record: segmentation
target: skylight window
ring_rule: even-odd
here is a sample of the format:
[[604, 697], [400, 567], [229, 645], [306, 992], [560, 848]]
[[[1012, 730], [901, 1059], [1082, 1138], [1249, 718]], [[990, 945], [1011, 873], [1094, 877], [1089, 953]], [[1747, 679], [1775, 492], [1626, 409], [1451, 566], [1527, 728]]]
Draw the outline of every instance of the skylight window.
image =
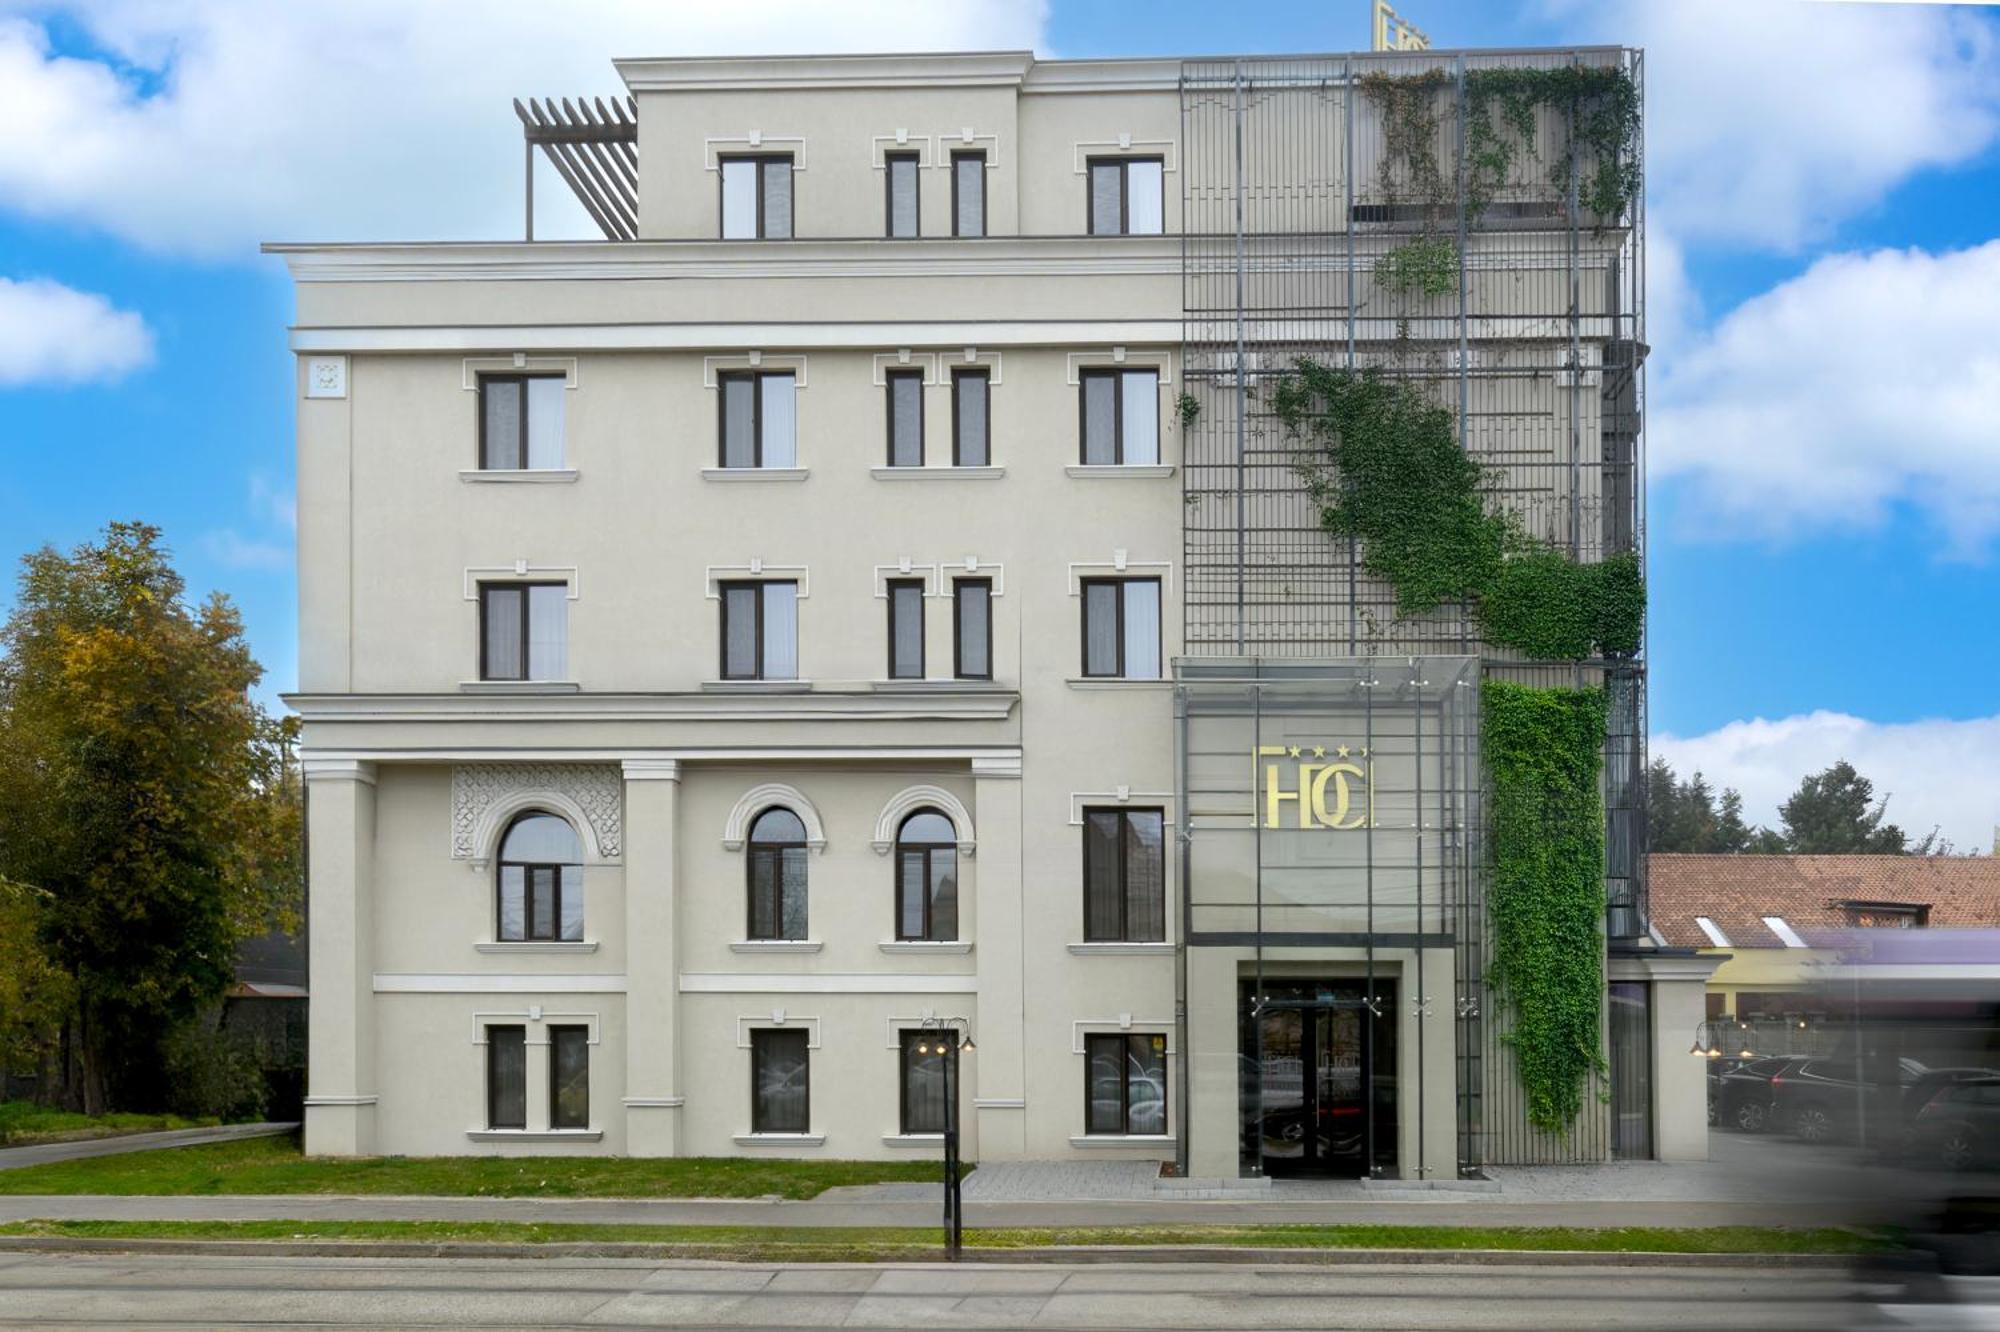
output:
[[1698, 926], [1714, 946], [1726, 948], [1733, 946], [1725, 933], [1712, 919], [1706, 916], [1697, 916], [1695, 919]]
[[1779, 916], [1764, 916], [1761, 921], [1789, 948], [1805, 948], [1810, 947], [1785, 919]]

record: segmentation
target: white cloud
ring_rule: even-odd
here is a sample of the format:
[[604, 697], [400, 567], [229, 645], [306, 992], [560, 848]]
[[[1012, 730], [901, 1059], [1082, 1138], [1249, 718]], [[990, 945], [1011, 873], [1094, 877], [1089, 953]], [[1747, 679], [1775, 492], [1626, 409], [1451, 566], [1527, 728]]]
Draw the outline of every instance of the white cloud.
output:
[[1987, 13], [1943, 6], [1827, 5], [1784, 0], [1627, 0], [1611, 5], [1554, 0], [1551, 9], [1574, 17], [1588, 37], [1645, 47], [1648, 193], [1672, 214], [1682, 239], [1792, 249], [1827, 234], [1831, 226], [1876, 204], [1891, 188], [1921, 169], [1966, 163], [2000, 135], [2000, 28]]
[[1827, 256], [1800, 275], [1741, 305], [1656, 368], [1649, 457], [1655, 479], [1686, 475], [1696, 486], [1701, 525], [1734, 535], [1785, 536], [1817, 528], [1877, 524], [1896, 503], [1912, 504], [1935, 524], [1956, 556], [1975, 556], [2000, 530], [2000, 348], [1993, 334], [1995, 294], [2000, 292], [2000, 240], [1973, 249], [1936, 254], [1904, 249]]
[[1893, 724], [1872, 722], [1843, 713], [1819, 711], [1777, 720], [1737, 721], [1699, 736], [1655, 735], [1651, 742], [1652, 756], [1665, 758], [1682, 777], [1700, 769], [1715, 788], [1734, 787], [1743, 793], [1746, 819], [1778, 828], [1778, 805], [1794, 792], [1801, 778], [1844, 758], [1873, 783], [1877, 799], [1889, 796], [1888, 817], [1916, 839], [1936, 827], [1961, 851], [1990, 851], [1996, 825], [2000, 825], [2000, 716], [1965, 721], [1931, 720]]
[[204, 532], [200, 545], [207, 557], [228, 568], [266, 572], [292, 572], [296, 555], [291, 547], [276, 542], [246, 536], [231, 527]]
[[117, 309], [102, 295], [79, 291], [47, 279], [10, 280], [0, 276], [0, 388], [33, 383], [68, 384], [115, 379], [151, 361], [153, 338], [140, 314]]
[[[609, 0], [556, 6], [534, 0], [348, 0], [335, 4], [269, 4], [246, 0], [101, 0], [55, 4], [0, 0], [0, 205], [38, 216], [83, 222], [151, 249], [216, 257], [241, 257], [260, 239], [463, 239], [519, 236], [521, 137], [512, 97], [620, 93], [613, 57], [763, 51], [927, 50], [1035, 46], [1042, 32], [1043, 0], [849, 0], [768, 0], [756, 5], [664, 4], [651, 0]], [[100, 50], [81, 58], [54, 51], [42, 16], [54, 9]], [[580, 221], [559, 182], [536, 192]]]

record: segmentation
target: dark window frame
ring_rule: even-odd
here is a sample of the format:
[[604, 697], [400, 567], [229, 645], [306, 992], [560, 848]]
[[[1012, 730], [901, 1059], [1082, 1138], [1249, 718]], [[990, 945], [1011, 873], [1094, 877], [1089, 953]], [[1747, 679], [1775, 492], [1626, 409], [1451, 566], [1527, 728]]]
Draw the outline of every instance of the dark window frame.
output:
[[[808, 841], [757, 840], [756, 829], [763, 818], [774, 810], [782, 810], [799, 819], [797, 812], [784, 805], [770, 805], [759, 810], [751, 820], [745, 839], [746, 881], [746, 920], [745, 939], [751, 941], [801, 941], [806, 935], [794, 937], [783, 932], [784, 910], [784, 887], [781, 872], [785, 851], [796, 849], [809, 868], [809, 845]], [[768, 887], [771, 895], [771, 918], [776, 924], [777, 933], [761, 934], [757, 931], [757, 899], [759, 887], [756, 874], [761, 852], [771, 864], [772, 872]], [[808, 873], [807, 896], [808, 911], [810, 904], [810, 886]]]
[[[953, 467], [968, 466], [993, 466], [992, 398], [991, 394], [992, 380], [990, 371], [983, 367], [954, 367], [951, 374], [952, 440], [952, 463]], [[968, 465], [963, 459], [963, 428], [960, 409], [960, 385], [969, 379], [982, 382], [985, 407], [983, 451], [984, 462]]]
[[[717, 585], [719, 612], [719, 679], [726, 681], [737, 680], [764, 680], [770, 678], [767, 674], [766, 625], [766, 603], [763, 590], [769, 584], [790, 584], [794, 589], [794, 613], [796, 617], [797, 579], [736, 579], [719, 581]], [[733, 676], [729, 671], [729, 591], [754, 588], [755, 655], [756, 659], [755, 674]]]
[[[1087, 577], [1079, 580], [1079, 593], [1081, 628], [1080, 665], [1082, 678], [1101, 679], [1156, 678], [1158, 677], [1133, 677], [1128, 674], [1126, 647], [1126, 585], [1151, 583], [1160, 589], [1160, 633], [1163, 639], [1165, 628], [1164, 588], [1159, 577]], [[1098, 585], [1114, 586], [1118, 589], [1115, 604], [1116, 671], [1109, 673], [1091, 671], [1089, 657], [1090, 604], [1089, 589]], [[1162, 640], [1156, 653], [1164, 661]]]
[[[479, 471], [560, 470], [556, 469], [536, 469], [528, 467], [530, 434], [527, 381], [538, 379], [565, 380], [566, 376], [560, 372], [480, 372], [476, 378], [477, 392], [475, 453]], [[487, 389], [490, 384], [512, 383], [520, 385], [520, 400], [517, 443], [520, 466], [516, 468], [502, 468], [494, 465], [487, 453]]]
[[[588, 1130], [590, 1126], [590, 1081], [589, 1028], [586, 1024], [552, 1024], [547, 1027], [549, 1058], [549, 1125], [552, 1130]], [[581, 1122], [567, 1122], [561, 1112], [559, 1101], [560, 1075], [560, 1063], [558, 1050], [561, 1037], [574, 1036], [581, 1041], [584, 1067], [584, 1105]]]
[[[904, 1028], [899, 1030], [898, 1061], [899, 1103], [899, 1133], [904, 1136], [941, 1135], [950, 1119], [948, 1104], [941, 1110], [942, 1120], [936, 1127], [920, 1126], [912, 1123], [910, 1097], [913, 1059], [936, 1058], [942, 1061], [957, 1057], [960, 1052], [954, 1040], [950, 1054], [941, 1052], [934, 1056], [917, 1055], [913, 1048], [917, 1043], [937, 1039], [937, 1033], [919, 1028]], [[949, 1070], [941, 1069], [945, 1081], [950, 1079]]]
[[[766, 379], [786, 378], [794, 381], [794, 395], [797, 390], [797, 371], [789, 370], [732, 370], [717, 372], [718, 435], [717, 467], [724, 470], [758, 470], [764, 468], [765, 428], [762, 385]], [[750, 383], [751, 443], [752, 460], [748, 469], [728, 463], [728, 428], [729, 420], [727, 384], [736, 380]], [[797, 466], [795, 435], [793, 467]], [[794, 422], [796, 431], [796, 403], [794, 404]]]
[[[989, 233], [988, 192], [985, 179], [987, 156], [985, 150], [955, 150], [950, 155], [952, 186], [952, 235], [956, 238], [985, 238]], [[981, 175], [979, 230], [975, 235], [960, 230], [960, 162], [976, 159]]]
[[[1086, 1136], [1132, 1136], [1131, 1060], [1130, 1053], [1133, 1043], [1163, 1039], [1160, 1033], [1089, 1033], [1084, 1036], [1084, 1130]], [[1116, 1130], [1099, 1128], [1094, 1125], [1091, 1071], [1094, 1047], [1114, 1042], [1118, 1047], [1120, 1127]], [[1168, 1074], [1168, 1051], [1161, 1048], [1161, 1135], [1172, 1134], [1171, 1106], [1168, 1094], [1171, 1080]]]
[[[1079, 440], [1078, 459], [1079, 465], [1094, 466], [1157, 465], [1162, 455], [1159, 413], [1157, 406], [1154, 415], [1153, 464], [1127, 464], [1123, 383], [1127, 376], [1149, 375], [1153, 376], [1156, 401], [1160, 385], [1160, 370], [1156, 367], [1100, 367], [1080, 369], [1078, 386]], [[1109, 380], [1113, 386], [1112, 461], [1108, 464], [1089, 463], [1089, 445], [1088, 382], [1100, 379]]]
[[[796, 239], [796, 172], [795, 153], [731, 153], [717, 158], [718, 190], [718, 238], [728, 240]], [[759, 165], [754, 177], [756, 184], [754, 206], [756, 229], [754, 237], [731, 237], [726, 234], [726, 166], [734, 162], [751, 162]], [[766, 181], [764, 165], [772, 162], [784, 162], [794, 173], [794, 186], [789, 199], [791, 216], [787, 236], [774, 238], [767, 235], [766, 218]]]
[[[528, 590], [537, 587], [559, 587], [567, 589], [568, 584], [560, 580], [497, 580], [478, 582], [479, 627], [479, 677], [482, 681], [529, 682], [535, 678], [531, 673], [530, 655], [532, 598]], [[519, 655], [521, 674], [509, 676], [496, 676], [490, 672], [488, 628], [489, 598], [495, 591], [519, 591], [521, 598]], [[567, 650], [567, 628], [565, 628], [565, 654]]]
[[[1129, 166], [1134, 162], [1157, 163], [1161, 168], [1161, 234], [1165, 234], [1165, 171], [1163, 155], [1131, 155], [1121, 154], [1086, 157], [1086, 234], [1094, 236], [1114, 234], [1124, 236], [1132, 235], [1130, 228], [1130, 206], [1131, 190]], [[1119, 225], [1116, 233], [1099, 233], [1096, 226], [1096, 206], [1094, 179], [1098, 166], [1117, 166], [1119, 173]]]
[[[750, 1032], [751, 1133], [809, 1134], [811, 1130], [811, 1053], [810, 1033], [807, 1029], [752, 1028]], [[775, 1043], [776, 1038], [795, 1039], [802, 1044], [805, 1057], [805, 1101], [801, 1127], [774, 1127], [769, 1122], [759, 1090], [761, 1065], [766, 1056], [765, 1045]]]
[[[926, 424], [924, 371], [920, 369], [895, 369], [884, 372], [885, 399], [885, 465], [889, 467], [922, 467], [924, 463]], [[896, 453], [897, 437], [896, 387], [898, 383], [913, 381], [917, 384], [916, 464], [898, 463]]]
[[[1130, 942], [1161, 943], [1166, 941], [1166, 872], [1164, 807], [1120, 807], [1086, 806], [1082, 811], [1084, 833], [1081, 844], [1083, 884], [1083, 938], [1086, 943], [1113, 943]], [[1160, 899], [1160, 934], [1158, 938], [1134, 939], [1129, 915], [1131, 870], [1128, 839], [1132, 815], [1152, 815], [1159, 819], [1161, 852], [1158, 891]], [[1110, 936], [1093, 935], [1091, 925], [1093, 915], [1089, 826], [1092, 815], [1108, 815], [1118, 818], [1116, 883], [1110, 886], [1117, 903], [1118, 931]]]
[[[527, 942], [579, 942], [563, 939], [563, 871], [573, 866], [560, 862], [522, 861], [504, 859], [504, 849], [508, 837], [519, 823], [534, 817], [558, 818], [568, 825], [569, 819], [551, 810], [532, 808], [520, 812], [510, 819], [500, 837], [494, 863], [494, 879], [495, 941], [504, 943]], [[518, 939], [505, 935], [502, 914], [501, 881], [508, 867], [521, 868], [523, 875], [522, 932]], [[536, 934], [534, 927], [535, 875], [539, 871], [551, 871], [551, 934]], [[581, 873], [582, 864], [580, 860], [574, 867]]]
[[[487, 1126], [489, 1130], [526, 1130], [526, 1027], [522, 1024], [490, 1024], [485, 1027]], [[496, 1062], [500, 1042], [495, 1039], [496, 1033], [519, 1033], [521, 1050], [521, 1121], [517, 1123], [503, 1122], [498, 1112], [499, 1090]]]
[[[940, 843], [905, 843], [902, 832], [911, 821], [925, 814], [937, 815], [956, 831], [956, 825], [944, 811], [929, 805], [909, 812], [898, 824], [892, 859], [895, 877], [895, 926], [897, 942], [957, 942], [960, 934], [958, 841]], [[940, 934], [934, 921], [934, 901], [930, 890], [934, 860], [939, 852], [948, 852], [952, 858], [952, 874], [951, 931], [948, 937]], [[922, 865], [922, 932], [917, 934], [904, 933], [906, 876], [904, 866], [908, 856], [918, 856]]]
[[[927, 678], [927, 646], [925, 642], [926, 618], [926, 588], [924, 580], [919, 578], [893, 578], [885, 582], [887, 613], [887, 649], [886, 678], [892, 680], [922, 680]], [[897, 640], [898, 618], [896, 593], [900, 590], [914, 590], [917, 598], [917, 635], [918, 657], [914, 674], [899, 673], [897, 669]]]
[[[953, 656], [954, 678], [964, 680], [990, 680], [994, 679], [993, 606], [993, 580], [989, 577], [967, 577], [953, 579]], [[969, 585], [984, 587], [984, 633], [986, 668], [984, 673], [968, 673], [964, 663], [964, 607], [960, 591]]]
[[[923, 170], [922, 155], [914, 151], [892, 151], [884, 153], [885, 201], [885, 239], [918, 239], [922, 237], [921, 201], [922, 195], [921, 183]], [[894, 165], [899, 162], [906, 162], [912, 165], [911, 177], [914, 194], [913, 205], [914, 231], [908, 236], [899, 236], [894, 232], [895, 210]]]

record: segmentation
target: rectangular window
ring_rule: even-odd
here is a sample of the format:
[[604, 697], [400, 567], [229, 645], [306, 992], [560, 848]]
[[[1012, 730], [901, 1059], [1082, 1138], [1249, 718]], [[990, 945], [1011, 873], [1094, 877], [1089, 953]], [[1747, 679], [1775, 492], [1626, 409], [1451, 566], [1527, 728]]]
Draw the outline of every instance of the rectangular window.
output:
[[886, 219], [886, 235], [891, 238], [916, 238], [919, 234], [919, 159], [916, 153], [890, 153], [885, 157]]
[[551, 941], [582, 941], [584, 907], [581, 864], [529, 864], [503, 860], [499, 867], [497, 939], [503, 942], [534, 940]]
[[1082, 579], [1083, 623], [1083, 675], [1087, 677], [1157, 679], [1161, 673], [1161, 584], [1158, 578]]
[[806, 940], [807, 934], [808, 847], [802, 844], [760, 844], [753, 840], [748, 849], [749, 896], [747, 938], [753, 940]]
[[721, 232], [723, 239], [780, 239], [792, 236], [792, 187], [793, 159], [789, 154], [722, 158], [720, 162], [721, 186]]
[[750, 1032], [752, 1073], [752, 1133], [806, 1134], [810, 1129], [808, 1030], [761, 1029]]
[[796, 465], [796, 377], [791, 371], [775, 372], [726, 372], [719, 375], [719, 466], [726, 468], [788, 468]]
[[923, 679], [925, 674], [924, 631], [924, 583], [920, 580], [898, 580], [889, 580], [887, 587], [889, 620], [888, 629], [888, 677], [892, 679]]
[[559, 680], [567, 677], [566, 629], [567, 585], [560, 583], [482, 583], [479, 587], [481, 614], [481, 679], [504, 681]]
[[957, 939], [956, 844], [946, 842], [935, 844], [899, 844], [896, 849], [897, 871], [897, 939], [904, 941], [950, 942]]
[[985, 153], [973, 151], [960, 151], [952, 154], [954, 236], [961, 237], [982, 237], [986, 235]]
[[1084, 937], [1087, 942], [1159, 942], [1165, 939], [1165, 910], [1163, 812], [1159, 810], [1087, 809], [1084, 813]]
[[484, 470], [560, 469], [564, 464], [564, 377], [557, 375], [480, 375], [478, 380], [480, 419], [479, 467]]
[[953, 427], [953, 466], [982, 467], [990, 465], [990, 375], [986, 369], [953, 369], [952, 374]]
[[550, 1126], [555, 1129], [588, 1129], [590, 1125], [589, 1094], [589, 1032], [586, 1026], [552, 1026], [548, 1028], [550, 1047]]
[[991, 579], [962, 577], [954, 582], [954, 676], [960, 679], [988, 680], [993, 677], [992, 658]]
[[1093, 235], [1154, 235], [1163, 233], [1164, 198], [1162, 158], [1093, 158], [1088, 162], [1089, 200], [1088, 232]]
[[726, 680], [788, 680], [798, 678], [798, 645], [796, 616], [797, 582], [788, 581], [727, 582], [720, 585], [722, 624], [722, 678]]
[[947, 1056], [936, 1033], [906, 1029], [901, 1032], [901, 1104], [900, 1127], [903, 1134], [943, 1133], [947, 1127], [946, 1064]]
[[488, 1026], [485, 1030], [487, 1046], [487, 1091], [488, 1125], [489, 1129], [526, 1129], [526, 1055], [524, 1026], [506, 1026]]
[[1080, 371], [1080, 409], [1081, 461], [1087, 465], [1156, 465], [1159, 460], [1158, 370], [1096, 370]]
[[886, 373], [887, 464], [893, 467], [921, 467], [924, 462], [924, 373], [920, 370], [895, 370]]
[[1094, 1034], [1085, 1036], [1086, 1074], [1086, 1134], [1131, 1134], [1164, 1135], [1167, 1130], [1166, 1038], [1159, 1034]]

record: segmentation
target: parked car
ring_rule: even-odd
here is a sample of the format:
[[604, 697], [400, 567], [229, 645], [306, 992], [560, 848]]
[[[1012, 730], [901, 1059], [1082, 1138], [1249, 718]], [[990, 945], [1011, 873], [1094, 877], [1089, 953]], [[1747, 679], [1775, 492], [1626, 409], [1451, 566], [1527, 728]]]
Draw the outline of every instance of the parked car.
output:
[[1771, 1127], [1772, 1078], [1796, 1060], [1784, 1057], [1768, 1057], [1748, 1060], [1711, 1060], [1709, 1083], [1711, 1124], [1750, 1133], [1764, 1132]]
[[2000, 1075], [1989, 1074], [1975, 1079], [1932, 1083], [1930, 1095], [1916, 1111], [1909, 1134], [1909, 1148], [1918, 1161], [1957, 1171], [2000, 1162]]
[[1822, 1143], [1859, 1136], [1872, 1144], [1882, 1143], [1884, 1132], [1899, 1140], [1905, 1121], [1903, 1103], [1906, 1091], [1930, 1070], [1913, 1059], [1872, 1060], [1843, 1056], [1793, 1060], [1769, 1079], [1771, 1095], [1769, 1114], [1774, 1125], [1810, 1143]]

